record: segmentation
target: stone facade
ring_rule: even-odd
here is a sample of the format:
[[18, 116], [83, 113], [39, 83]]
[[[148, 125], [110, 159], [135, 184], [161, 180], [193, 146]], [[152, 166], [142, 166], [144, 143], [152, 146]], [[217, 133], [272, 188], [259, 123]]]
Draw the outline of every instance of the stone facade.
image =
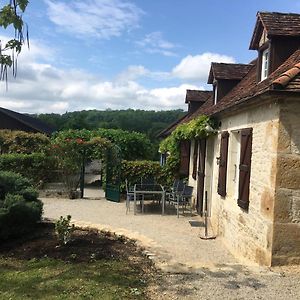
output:
[[[211, 223], [214, 233], [223, 237], [224, 242], [234, 255], [241, 259], [268, 266], [277, 264], [300, 263], [300, 119], [300, 101], [291, 99], [283, 100], [282, 99], [265, 99], [266, 104], [225, 116], [220, 119], [221, 125], [218, 135], [207, 139], [207, 148], [205, 174], [205, 189], [208, 193], [208, 205]], [[253, 128], [253, 132], [249, 205], [248, 211], [243, 210], [237, 205], [238, 189], [238, 171], [240, 144], [239, 138], [240, 130], [245, 128]], [[220, 154], [220, 136], [222, 131], [229, 131], [229, 139], [226, 190], [227, 194], [224, 198], [217, 194], [218, 179], [218, 158]], [[197, 181], [190, 175], [188, 183], [194, 187], [196, 197]], [[191, 150], [190, 173], [192, 173], [194, 141], [191, 142]]]
[[300, 103], [299, 99], [286, 99], [280, 102], [280, 117], [278, 147], [277, 170], [274, 215], [273, 253], [273, 264], [296, 263], [300, 263]]
[[[236, 112], [220, 118], [221, 126], [218, 135], [207, 139], [207, 150], [205, 180], [205, 189], [208, 193], [211, 222], [214, 233], [223, 237], [224, 242], [234, 255], [245, 260], [268, 266], [281, 263], [300, 262], [300, 123], [299, 119], [300, 113], [300, 100], [290, 100], [271, 99], [264, 99], [265, 104]], [[248, 211], [243, 210], [237, 205], [238, 189], [238, 171], [240, 155], [240, 130], [246, 128], [252, 128], [253, 132], [249, 205]], [[220, 135], [222, 131], [229, 131], [229, 137], [226, 196], [222, 197], [217, 194], [218, 176], [218, 158], [220, 154]], [[197, 183], [190, 175], [189, 184], [197, 188]], [[193, 151], [194, 142], [192, 143], [191, 155]], [[191, 171], [192, 169], [192, 155], [191, 156]]]

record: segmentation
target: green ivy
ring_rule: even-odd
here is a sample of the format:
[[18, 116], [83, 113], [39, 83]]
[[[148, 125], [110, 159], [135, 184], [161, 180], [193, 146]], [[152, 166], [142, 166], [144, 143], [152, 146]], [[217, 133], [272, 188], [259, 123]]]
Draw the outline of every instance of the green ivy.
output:
[[166, 164], [163, 169], [166, 177], [170, 179], [176, 177], [178, 173], [180, 162], [180, 142], [183, 140], [188, 140], [206, 138], [216, 133], [217, 124], [215, 120], [211, 119], [208, 116], [202, 115], [186, 123], [181, 124], [165, 139], [160, 143], [160, 147], [159, 149], [161, 153], [167, 153], [168, 155]]

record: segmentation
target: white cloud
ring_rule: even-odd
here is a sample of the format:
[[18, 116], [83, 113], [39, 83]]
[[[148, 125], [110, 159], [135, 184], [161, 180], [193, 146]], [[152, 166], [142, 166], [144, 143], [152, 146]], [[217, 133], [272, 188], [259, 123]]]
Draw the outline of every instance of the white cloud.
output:
[[210, 70], [211, 62], [235, 63], [234, 58], [229, 56], [213, 53], [206, 52], [206, 53], [201, 54], [193, 56], [189, 55], [182, 59], [178, 65], [173, 68], [172, 72], [173, 76], [183, 79], [188, 80], [196, 80], [202, 82], [207, 80], [209, 71]]
[[141, 65], [130, 65], [132, 66], [128, 66], [128, 68], [124, 71], [119, 74], [117, 78], [119, 79], [117, 80], [123, 81], [134, 80], [140, 77], [146, 76], [146, 75], [151, 73], [150, 71], [143, 66]]
[[[46, 65], [40, 65], [37, 69], [31, 68], [30, 71], [35, 73], [36, 81], [31, 81], [25, 80], [19, 77], [16, 82], [10, 81], [7, 93], [3, 87], [1, 87], [0, 98], [0, 106], [22, 112], [41, 113], [49, 112], [63, 113], [68, 110], [69, 111], [79, 110], [91, 108], [98, 109], [127, 109], [125, 108], [164, 110], [166, 109], [185, 108], [184, 100], [186, 89], [198, 89], [202, 87], [191, 85], [182, 85], [165, 88], [159, 88], [153, 89], [145, 87], [132, 80], [124, 81], [98, 81], [96, 77], [90, 78], [83, 73], [80, 78], [72, 71], [64, 71], [58, 70], [58, 77], [47, 77], [43, 75], [43, 68], [50, 68]], [[52, 72], [56, 71], [53, 67]]]
[[118, 0], [88, 0], [66, 1], [44, 0], [48, 6], [48, 15], [51, 21], [57, 25], [61, 30], [66, 31], [78, 37], [95, 37], [105, 39], [120, 36], [123, 32], [128, 31], [138, 26], [139, 21], [143, 11], [134, 4], [128, 1]]
[[153, 54], [161, 54], [165, 56], [176, 56], [176, 54], [174, 50], [177, 46], [174, 44], [168, 41], [163, 38], [163, 34], [160, 32], [153, 32], [151, 33], [146, 35], [144, 39], [141, 40], [136, 42], [137, 45], [142, 48], [147, 52]]
[[[181, 83], [175, 84], [171, 84], [176, 72], [155, 72], [148, 69], [141, 65], [132, 65], [122, 72], [113, 80], [103, 80], [100, 76], [92, 75], [82, 70], [57, 68], [52, 65], [52, 61], [55, 57], [50, 55], [51, 51], [40, 43], [32, 40], [31, 47], [34, 51], [23, 50], [20, 58], [17, 79], [10, 79], [8, 85], [8, 91], [6, 91], [4, 82], [0, 88], [0, 106], [10, 109], [22, 112], [37, 113], [48, 113], [52, 112], [63, 113], [66, 111], [71, 111], [87, 109], [124, 109], [128, 108], [161, 110], [181, 108], [186, 109], [184, 102], [186, 91], [188, 89], [204, 89], [201, 85]], [[144, 77], [158, 81], [168, 83], [168, 87], [152, 88], [147, 87], [143, 84], [139, 83], [139, 79]], [[208, 69], [211, 60], [218, 58], [227, 58], [226, 56], [218, 55], [210, 55], [207, 59], [205, 81], [206, 81]], [[175, 69], [178, 69], [187, 58], [184, 58]], [[178, 77], [184, 77], [181, 73], [177, 73]], [[201, 57], [206, 55], [202, 54], [194, 57]], [[196, 68], [203, 67], [203, 63]], [[233, 61], [232, 57], [227, 59]], [[185, 74], [185, 77], [190, 77]]]

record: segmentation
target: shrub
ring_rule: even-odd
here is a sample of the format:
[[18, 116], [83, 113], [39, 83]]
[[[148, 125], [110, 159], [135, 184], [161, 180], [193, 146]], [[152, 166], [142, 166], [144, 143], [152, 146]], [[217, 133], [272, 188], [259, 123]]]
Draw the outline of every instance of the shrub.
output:
[[160, 162], [152, 161], [124, 161], [126, 160], [122, 161], [121, 172], [121, 182], [122, 180], [121, 188], [124, 192], [125, 186], [125, 180], [127, 179], [130, 184], [139, 183], [141, 178], [154, 177], [157, 182], [165, 186], [168, 182], [163, 172], [163, 170], [159, 163]]
[[41, 181], [46, 182], [52, 181], [58, 175], [55, 173], [56, 165], [56, 161], [54, 158], [43, 153], [21, 154], [14, 153], [16, 154], [4, 154], [0, 155], [0, 169], [4, 171], [14, 170], [15, 172], [20, 174], [32, 180], [36, 184]]
[[0, 174], [0, 199], [4, 201], [6, 194], [10, 193], [14, 194], [18, 194], [25, 190], [27, 188], [31, 187], [31, 183], [30, 180], [20, 175], [13, 172], [7, 171], [1, 171]]
[[67, 215], [67, 217], [60, 216], [60, 218], [55, 224], [55, 229], [59, 242], [61, 245], [65, 245], [70, 241], [72, 232], [76, 229], [75, 228], [74, 224], [70, 225], [71, 217], [71, 215]]
[[37, 222], [41, 220], [43, 205], [41, 201], [37, 197], [38, 193], [32, 188], [30, 180], [27, 179], [18, 174], [11, 172], [5, 172], [1, 171], [0, 174], [0, 240], [18, 236], [29, 232], [33, 229]]
[[155, 155], [156, 148], [145, 134], [135, 132], [131, 132], [119, 129], [105, 129], [101, 128], [92, 132], [93, 135], [105, 138], [109, 140], [120, 148], [123, 159], [127, 160], [148, 159], [152, 159]]
[[17, 153], [30, 154], [36, 152], [44, 152], [50, 144], [50, 139], [46, 135], [39, 133], [29, 133], [22, 131], [0, 130], [0, 154], [7, 153]]

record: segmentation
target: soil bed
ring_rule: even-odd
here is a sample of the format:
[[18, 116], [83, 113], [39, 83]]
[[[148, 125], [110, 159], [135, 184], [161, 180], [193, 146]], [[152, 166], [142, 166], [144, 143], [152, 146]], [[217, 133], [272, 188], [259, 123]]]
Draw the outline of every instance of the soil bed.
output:
[[[0, 285], [0, 296], [17, 299], [45, 298], [64, 299], [74, 298], [109, 299], [148, 299], [147, 288], [155, 279], [156, 270], [149, 259], [143, 255], [142, 250], [137, 248], [134, 242], [125, 238], [93, 230], [84, 230], [77, 227], [72, 236], [72, 240], [65, 246], [59, 245], [52, 223], [42, 223], [33, 235], [0, 243], [0, 277], [2, 281]], [[32, 270], [41, 270], [45, 278], [37, 283], [38, 274]], [[24, 286], [24, 273], [27, 279], [28, 287]], [[82, 291], [77, 289], [79, 279]], [[10, 282], [12, 277], [16, 282]], [[53, 273], [56, 277], [53, 282]], [[36, 291], [41, 290], [41, 295]], [[45, 289], [45, 285], [50, 287]]]

